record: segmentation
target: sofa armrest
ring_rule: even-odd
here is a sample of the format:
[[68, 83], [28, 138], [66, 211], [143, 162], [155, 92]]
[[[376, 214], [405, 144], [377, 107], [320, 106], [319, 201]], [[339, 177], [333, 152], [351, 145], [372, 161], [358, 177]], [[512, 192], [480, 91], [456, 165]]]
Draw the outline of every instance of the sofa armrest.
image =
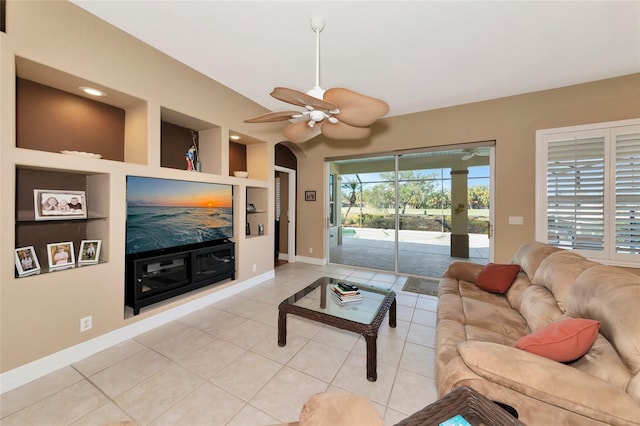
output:
[[475, 283], [484, 265], [470, 262], [462, 261], [455, 261], [450, 264], [448, 268], [445, 272], [443, 276], [445, 278], [452, 278], [458, 280], [469, 281], [467, 282]]
[[487, 380], [552, 405], [592, 418], [609, 423], [635, 423], [640, 416], [640, 408], [625, 391], [607, 382], [567, 365], [538, 356], [516, 348], [489, 342], [469, 341], [458, 344], [457, 348], [466, 366], [479, 376]]

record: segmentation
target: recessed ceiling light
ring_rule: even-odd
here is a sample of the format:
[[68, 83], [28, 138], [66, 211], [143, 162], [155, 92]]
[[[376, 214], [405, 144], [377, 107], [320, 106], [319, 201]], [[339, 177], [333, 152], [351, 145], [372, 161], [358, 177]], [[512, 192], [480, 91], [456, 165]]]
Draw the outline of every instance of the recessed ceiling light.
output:
[[106, 93], [94, 88], [81, 86], [80, 89], [86, 93], [93, 96], [106, 96]]
[[235, 140], [240, 140], [241, 138], [240, 136], [236, 135], [232, 135], [231, 134], [230, 139]]

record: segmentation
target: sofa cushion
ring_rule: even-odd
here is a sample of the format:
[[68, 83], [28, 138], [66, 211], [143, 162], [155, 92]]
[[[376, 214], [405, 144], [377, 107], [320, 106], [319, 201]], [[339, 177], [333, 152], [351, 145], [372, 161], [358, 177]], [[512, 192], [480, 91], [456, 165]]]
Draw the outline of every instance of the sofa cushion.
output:
[[484, 265], [465, 261], [454, 261], [449, 264], [447, 269], [443, 275], [444, 278], [452, 278], [456, 280], [461, 280], [471, 282], [475, 282]]
[[522, 299], [523, 293], [526, 289], [532, 285], [526, 273], [520, 272], [510, 287], [505, 294], [510, 306], [519, 311], [522, 303]]
[[609, 341], [600, 333], [595, 342], [586, 355], [568, 365], [574, 368], [598, 378], [604, 380], [621, 389], [627, 389], [631, 378], [631, 374]]
[[551, 402], [548, 408], [558, 407], [586, 416], [579, 421], [552, 424], [593, 425], [597, 424], [638, 425], [640, 417], [640, 407], [621, 389], [607, 382], [571, 367], [510, 347], [494, 343], [469, 341], [460, 343], [457, 348], [465, 365], [476, 374], [492, 383], [496, 383], [541, 401]]
[[533, 284], [546, 287], [552, 292], [558, 306], [564, 314], [566, 310], [566, 301], [570, 288], [581, 273], [587, 269], [598, 264], [583, 257], [572, 251], [562, 250], [551, 254], [541, 262], [537, 270], [533, 279]]
[[489, 292], [502, 294], [506, 292], [512, 284], [520, 270], [520, 266], [512, 264], [500, 264], [488, 263], [481, 271], [477, 278], [476, 283], [477, 286], [482, 289]]
[[542, 356], [549, 359], [561, 362], [568, 362], [573, 361], [585, 355], [589, 350], [597, 338], [600, 322], [594, 320], [579, 318], [570, 318], [555, 322], [533, 333], [523, 337], [517, 341], [515, 346], [520, 349]]
[[551, 291], [547, 287], [536, 285], [531, 285], [522, 292], [521, 303], [519, 307], [519, 312], [526, 320], [531, 331], [536, 331], [556, 321], [566, 317], [559, 307]]
[[530, 280], [533, 280], [538, 267], [545, 258], [552, 253], [563, 250], [537, 241], [531, 241], [522, 245], [514, 255], [511, 260], [511, 263], [520, 265], [523, 271], [526, 273]]
[[601, 322], [600, 334], [606, 337], [630, 372], [632, 377], [628, 386], [628, 393], [640, 404], [640, 315], [637, 314], [640, 309], [640, 276], [631, 273], [622, 269], [603, 265], [599, 265], [588, 269], [578, 276], [568, 295], [566, 309], [568, 314], [575, 317], [590, 318]]
[[462, 298], [463, 312], [463, 323], [467, 326], [473, 326], [503, 335], [507, 339], [514, 341], [530, 333], [529, 327], [526, 321], [517, 311], [505, 306], [498, 306], [494, 304], [483, 301], [467, 298]]

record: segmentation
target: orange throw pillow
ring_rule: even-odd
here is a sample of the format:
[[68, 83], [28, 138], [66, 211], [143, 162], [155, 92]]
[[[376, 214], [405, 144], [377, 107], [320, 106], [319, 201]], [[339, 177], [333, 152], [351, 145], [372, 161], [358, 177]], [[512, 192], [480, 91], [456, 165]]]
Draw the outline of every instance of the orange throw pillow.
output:
[[489, 292], [502, 294], [506, 292], [512, 284], [521, 269], [519, 265], [511, 264], [500, 264], [488, 263], [481, 271], [476, 281], [477, 286], [482, 289]]
[[597, 338], [600, 325], [600, 321], [578, 318], [570, 318], [550, 324], [535, 332], [521, 338], [516, 342], [515, 347], [533, 353], [558, 362], [568, 362], [576, 360], [586, 354], [590, 349]]

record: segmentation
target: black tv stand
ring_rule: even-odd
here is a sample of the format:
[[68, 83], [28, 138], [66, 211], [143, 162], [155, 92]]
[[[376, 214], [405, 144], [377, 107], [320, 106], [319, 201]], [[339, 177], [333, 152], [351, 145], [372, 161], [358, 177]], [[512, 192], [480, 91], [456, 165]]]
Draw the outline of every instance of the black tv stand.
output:
[[228, 278], [235, 279], [235, 243], [226, 240], [199, 246], [199, 245], [166, 251], [150, 252], [145, 254], [127, 255], [126, 266], [125, 304], [133, 309], [134, 315], [138, 315], [141, 308], [220, 281]]

